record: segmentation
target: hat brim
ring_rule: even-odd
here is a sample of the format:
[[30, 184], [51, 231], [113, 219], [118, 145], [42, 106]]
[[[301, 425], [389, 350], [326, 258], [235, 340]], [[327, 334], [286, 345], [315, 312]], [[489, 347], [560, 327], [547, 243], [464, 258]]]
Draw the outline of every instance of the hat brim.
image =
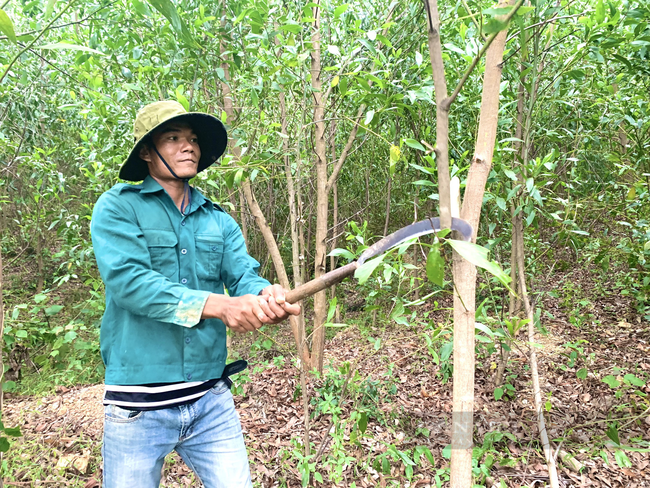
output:
[[225, 151], [228, 140], [227, 132], [222, 122], [214, 116], [205, 113], [191, 112], [171, 117], [153, 128], [137, 141], [120, 170], [119, 177], [124, 180], [131, 181], [142, 181], [149, 175], [149, 169], [146, 161], [142, 160], [139, 155], [142, 141], [149, 135], [164, 124], [181, 121], [186, 122], [192, 127], [198, 138], [201, 155], [198, 166], [197, 173], [204, 170], [215, 162]]

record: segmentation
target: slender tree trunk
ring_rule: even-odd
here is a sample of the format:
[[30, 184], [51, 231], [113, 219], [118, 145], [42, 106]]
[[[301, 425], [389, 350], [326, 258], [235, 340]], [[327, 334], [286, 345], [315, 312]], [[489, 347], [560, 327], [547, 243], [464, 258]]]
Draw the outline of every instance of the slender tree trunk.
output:
[[[324, 109], [322, 92], [323, 88], [321, 77], [321, 36], [320, 7], [316, 6], [313, 9], [314, 25], [311, 41], [311, 80], [314, 102], [314, 111], [313, 115], [314, 127], [314, 142], [317, 198], [316, 211], [314, 278], [317, 279], [325, 273], [327, 248], [326, 243], [328, 224], [328, 207], [329, 199], [327, 189], [328, 176], [327, 171], [327, 151], [325, 137]], [[314, 295], [314, 328], [312, 350], [312, 366], [322, 372], [325, 335], [324, 325], [327, 312], [327, 296], [325, 290]]]
[[[298, 232], [298, 216], [296, 208], [296, 193], [289, 155], [289, 140], [286, 136], [283, 140], [285, 174], [287, 183], [290, 225], [292, 242], [292, 266], [294, 287], [298, 287], [303, 283], [300, 268], [300, 242]], [[290, 321], [295, 338], [297, 347], [300, 352], [304, 369], [310, 368], [310, 356], [305, 337], [305, 328], [304, 307], [301, 307], [301, 311], [299, 316], [291, 316]], [[288, 120], [286, 110], [286, 98], [283, 90], [279, 97], [281, 113], [281, 133], [287, 135]], [[304, 375], [303, 371], [300, 375]]]
[[525, 276], [523, 236], [519, 236], [518, 243], [518, 255], [517, 263], [519, 278], [519, 284], [528, 320], [528, 341], [530, 345], [530, 361], [534, 400], [537, 417], [540, 436], [549, 473], [549, 479], [551, 488], [559, 488], [559, 483], [555, 459], [550, 444], [545, 424], [544, 411], [539, 378], [535, 344], [535, 335], [534, 314], [528, 298]]
[[385, 221], [383, 233], [385, 237], [388, 233], [388, 229], [390, 218], [390, 207], [391, 199], [392, 181], [392, 177], [389, 172], [387, 186], [387, 192], [385, 210]]
[[[453, 488], [463, 488], [471, 486], [471, 472], [473, 433], [473, 414], [475, 358], [474, 354], [476, 277], [476, 267], [455, 253], [453, 273], [456, 290], [454, 297], [454, 378], [453, 393], [454, 403], [453, 410], [455, 417], [452, 433], [452, 451], [451, 484]], [[497, 129], [501, 71], [501, 66], [507, 33], [505, 29], [497, 35], [487, 50], [480, 116], [474, 155], [469, 170], [461, 212], [461, 217], [468, 221], [477, 232], [485, 187], [491, 167]], [[506, 4], [512, 5], [515, 1], [510, 1]]]
[[248, 230], [246, 220], [246, 207], [244, 193], [240, 187], [239, 192], [240, 218], [242, 232], [247, 249], [250, 249], [249, 245], [248, 234]]
[[[272, 231], [268, 224], [264, 215], [255, 197], [249, 179], [245, 179], [242, 183], [241, 189], [251, 212], [261, 232], [272, 259], [279, 282], [284, 288], [289, 289], [290, 285], [281, 255]], [[227, 116], [227, 123], [232, 124], [235, 116], [234, 109], [232, 102], [232, 94], [229, 84], [230, 78], [229, 65], [224, 61], [223, 65], [225, 81], [222, 81], [221, 86], [224, 97], [224, 110]], [[303, 335], [301, 335], [298, 321], [291, 319], [290, 321], [295, 342], [300, 352], [304, 343]], [[241, 156], [241, 151], [239, 147], [235, 147], [231, 138], [230, 145], [234, 156], [239, 160]], [[224, 53], [225, 49], [222, 43], [220, 43], [220, 52]], [[222, 21], [222, 28], [225, 26]]]
[[[333, 201], [333, 209], [332, 236], [330, 250], [334, 250], [337, 246], [338, 226], [338, 186], [335, 180], [332, 187]], [[336, 121], [333, 121], [331, 125], [330, 136], [331, 161], [336, 161]], [[337, 260], [336, 256], [330, 256], [330, 271], [335, 269]], [[336, 285], [333, 285], [330, 289], [330, 299], [334, 299], [336, 296]]]

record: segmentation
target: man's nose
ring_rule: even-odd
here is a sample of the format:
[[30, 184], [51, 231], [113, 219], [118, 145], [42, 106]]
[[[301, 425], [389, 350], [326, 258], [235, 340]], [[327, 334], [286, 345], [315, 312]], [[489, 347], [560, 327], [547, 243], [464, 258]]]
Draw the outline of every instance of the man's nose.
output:
[[190, 139], [188, 138], [183, 138], [182, 141], [182, 145], [181, 150], [184, 152], [194, 152], [194, 147]]

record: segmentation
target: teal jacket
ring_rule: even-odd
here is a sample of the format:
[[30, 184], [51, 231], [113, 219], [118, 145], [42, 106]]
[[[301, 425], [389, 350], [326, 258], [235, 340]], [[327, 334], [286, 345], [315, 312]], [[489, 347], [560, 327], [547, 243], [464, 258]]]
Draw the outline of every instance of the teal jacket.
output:
[[233, 218], [193, 188], [190, 214], [183, 216], [164, 189], [150, 176], [140, 185], [117, 184], [99, 198], [94, 208], [91, 224], [91, 232], [95, 256], [106, 291], [106, 307], [100, 331], [101, 354], [106, 368], [105, 383], [115, 385], [129, 385], [207, 380], [221, 377], [227, 356], [225, 324], [217, 319], [201, 319], [201, 314], [210, 293], [224, 293], [224, 285], [230, 296], [256, 295], [270, 283], [257, 275], [259, 263], [248, 255], [240, 228]]

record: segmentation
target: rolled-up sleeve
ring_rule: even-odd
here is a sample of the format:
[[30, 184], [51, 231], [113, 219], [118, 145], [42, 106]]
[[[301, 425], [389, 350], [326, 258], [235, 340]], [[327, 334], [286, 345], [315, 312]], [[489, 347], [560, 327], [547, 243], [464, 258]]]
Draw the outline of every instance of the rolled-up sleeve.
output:
[[151, 258], [143, 232], [138, 224], [136, 216], [129, 204], [118, 198], [118, 194], [108, 192], [100, 197], [94, 209], [91, 224], [91, 234], [95, 255], [99, 270], [107, 291], [118, 306], [133, 314], [147, 317], [157, 321], [171, 323], [190, 328], [200, 322], [202, 311], [211, 292], [190, 289], [178, 283], [173, 282], [162, 274], [152, 269]]
[[224, 229], [223, 228], [224, 242], [224, 257], [222, 262], [221, 275], [222, 280], [227, 289], [230, 296], [241, 296], [247, 294], [251, 294], [255, 295], [271, 284], [266, 280], [258, 275], [260, 264], [247, 253], [245, 242], [240, 227], [232, 217], [227, 214], [223, 213]]

